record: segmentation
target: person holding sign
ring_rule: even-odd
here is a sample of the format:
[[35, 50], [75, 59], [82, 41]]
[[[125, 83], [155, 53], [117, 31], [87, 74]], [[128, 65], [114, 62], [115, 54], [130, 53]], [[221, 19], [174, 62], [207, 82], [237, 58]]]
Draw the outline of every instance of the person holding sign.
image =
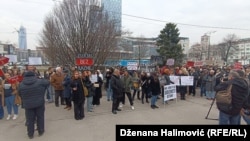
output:
[[[169, 78], [170, 74], [170, 73], [169, 69], [165, 69], [163, 72], [162, 76], [165, 81], [163, 82], [165, 82], [161, 87], [161, 95], [163, 99], [163, 103], [165, 103], [164, 98], [164, 86], [167, 85], [174, 84], [174, 82], [170, 80], [170, 76]], [[167, 101], [166, 102], [167, 104]]]
[[185, 69], [181, 69], [180, 71], [179, 69], [179, 73], [178, 76], [180, 76], [180, 80], [179, 78], [180, 82], [181, 85], [179, 87], [180, 97], [181, 95], [181, 100], [185, 100], [185, 96], [187, 92], [187, 86], [186, 85], [182, 85], [181, 80], [181, 76], [187, 76], [188, 75]]

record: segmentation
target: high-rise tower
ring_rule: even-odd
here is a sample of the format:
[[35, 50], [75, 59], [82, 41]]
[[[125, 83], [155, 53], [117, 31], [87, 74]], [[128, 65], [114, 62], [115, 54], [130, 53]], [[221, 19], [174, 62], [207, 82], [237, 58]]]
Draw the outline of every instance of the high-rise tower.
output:
[[104, 9], [104, 11], [108, 13], [109, 17], [115, 20], [116, 21], [116, 25], [117, 31], [119, 31], [121, 34], [122, 22], [122, 0], [101, 0], [102, 6]]
[[25, 50], [27, 49], [27, 41], [26, 34], [26, 30], [22, 25], [19, 30], [18, 34], [19, 48]]

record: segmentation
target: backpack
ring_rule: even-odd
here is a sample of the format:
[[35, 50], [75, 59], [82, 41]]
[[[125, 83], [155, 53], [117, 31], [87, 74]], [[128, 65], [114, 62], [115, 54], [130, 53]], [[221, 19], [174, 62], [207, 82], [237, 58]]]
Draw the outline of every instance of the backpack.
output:
[[217, 92], [215, 99], [216, 99], [216, 103], [227, 104], [231, 104], [232, 97], [231, 94], [232, 84], [230, 84], [227, 89], [223, 90]]
[[232, 87], [232, 84], [231, 84], [226, 88], [228, 89], [222, 90], [217, 92], [216, 97], [215, 95], [216, 104], [219, 110], [225, 111], [229, 111], [232, 107], [231, 103], [232, 99], [231, 91]]

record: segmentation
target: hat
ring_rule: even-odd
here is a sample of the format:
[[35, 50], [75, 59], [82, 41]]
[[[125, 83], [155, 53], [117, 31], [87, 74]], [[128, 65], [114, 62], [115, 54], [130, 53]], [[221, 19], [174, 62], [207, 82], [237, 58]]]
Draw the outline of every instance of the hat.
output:
[[27, 71], [29, 72], [25, 72], [24, 77], [36, 76], [34, 75], [36, 74], [32, 71]]

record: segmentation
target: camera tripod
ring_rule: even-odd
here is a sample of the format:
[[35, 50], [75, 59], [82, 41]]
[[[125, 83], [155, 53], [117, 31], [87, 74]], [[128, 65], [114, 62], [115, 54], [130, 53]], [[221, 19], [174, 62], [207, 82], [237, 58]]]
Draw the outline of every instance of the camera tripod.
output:
[[[215, 102], [215, 98], [212, 101], [211, 105], [206, 116], [205, 119], [209, 119], [209, 120], [218, 120], [218, 119], [214, 119], [214, 118], [208, 118], [210, 112], [213, 106], [214, 103]], [[216, 93], [217, 94], [217, 93]], [[216, 96], [215, 97], [216, 97]]]

